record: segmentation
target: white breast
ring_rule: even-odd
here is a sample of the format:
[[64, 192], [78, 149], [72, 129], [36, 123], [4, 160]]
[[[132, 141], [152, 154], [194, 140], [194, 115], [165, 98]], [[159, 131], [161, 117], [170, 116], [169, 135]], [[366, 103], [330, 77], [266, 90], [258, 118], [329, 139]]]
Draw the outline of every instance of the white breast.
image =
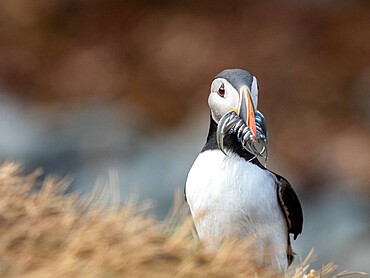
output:
[[[194, 219], [197, 232], [201, 240], [211, 249], [215, 249], [227, 238], [239, 238], [252, 237], [256, 241], [255, 246], [260, 251], [261, 263], [269, 263], [278, 271], [285, 272], [287, 268], [287, 259], [286, 255], [288, 231], [284, 216], [279, 206], [277, 197], [276, 178], [272, 173], [253, 164], [234, 154], [224, 155], [220, 150], [211, 150], [200, 153], [189, 172], [186, 184], [186, 191], [187, 201]], [[266, 252], [271, 253], [275, 254], [266, 261]]]

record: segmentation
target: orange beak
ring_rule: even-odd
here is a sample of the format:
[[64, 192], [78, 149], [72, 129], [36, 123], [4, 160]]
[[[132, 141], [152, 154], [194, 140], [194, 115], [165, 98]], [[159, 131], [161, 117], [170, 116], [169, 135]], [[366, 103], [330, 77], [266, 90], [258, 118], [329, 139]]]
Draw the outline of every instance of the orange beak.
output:
[[256, 124], [255, 119], [255, 108], [252, 100], [250, 94], [248, 87], [243, 87], [240, 93], [240, 97], [237, 114], [243, 119], [253, 133], [255, 141], [257, 140]]

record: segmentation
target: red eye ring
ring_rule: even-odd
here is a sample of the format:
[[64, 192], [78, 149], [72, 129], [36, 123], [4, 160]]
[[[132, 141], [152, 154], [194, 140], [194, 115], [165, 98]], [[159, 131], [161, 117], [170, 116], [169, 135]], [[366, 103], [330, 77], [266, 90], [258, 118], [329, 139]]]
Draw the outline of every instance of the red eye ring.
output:
[[224, 97], [225, 95], [225, 90], [223, 82], [217, 92], [221, 97]]

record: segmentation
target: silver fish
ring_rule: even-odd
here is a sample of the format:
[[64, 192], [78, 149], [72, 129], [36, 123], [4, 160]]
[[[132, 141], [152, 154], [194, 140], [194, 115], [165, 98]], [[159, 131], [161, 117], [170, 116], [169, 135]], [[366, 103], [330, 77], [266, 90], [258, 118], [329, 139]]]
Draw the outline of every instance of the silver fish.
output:
[[255, 109], [256, 135], [256, 141], [252, 131], [244, 121], [235, 111], [231, 111], [225, 114], [220, 120], [218, 124], [217, 133], [217, 143], [220, 150], [227, 156], [226, 150], [225, 152], [223, 141], [226, 134], [235, 133], [238, 139], [238, 140], [247, 151], [254, 155], [253, 159], [256, 157], [263, 157], [267, 162], [268, 155], [267, 151], [268, 139], [268, 133], [267, 128], [266, 121], [262, 113]]

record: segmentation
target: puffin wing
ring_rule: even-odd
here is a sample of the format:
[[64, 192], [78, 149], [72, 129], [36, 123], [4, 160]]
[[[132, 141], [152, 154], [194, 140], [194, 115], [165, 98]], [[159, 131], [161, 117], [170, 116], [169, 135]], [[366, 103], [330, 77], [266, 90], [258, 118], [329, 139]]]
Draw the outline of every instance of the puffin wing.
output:
[[303, 218], [302, 208], [299, 200], [294, 190], [288, 181], [284, 178], [280, 176], [275, 174], [277, 176], [279, 183], [277, 187], [278, 199], [280, 205], [285, 216], [288, 226], [288, 232], [294, 234], [294, 239], [296, 239], [298, 235], [302, 232]]

